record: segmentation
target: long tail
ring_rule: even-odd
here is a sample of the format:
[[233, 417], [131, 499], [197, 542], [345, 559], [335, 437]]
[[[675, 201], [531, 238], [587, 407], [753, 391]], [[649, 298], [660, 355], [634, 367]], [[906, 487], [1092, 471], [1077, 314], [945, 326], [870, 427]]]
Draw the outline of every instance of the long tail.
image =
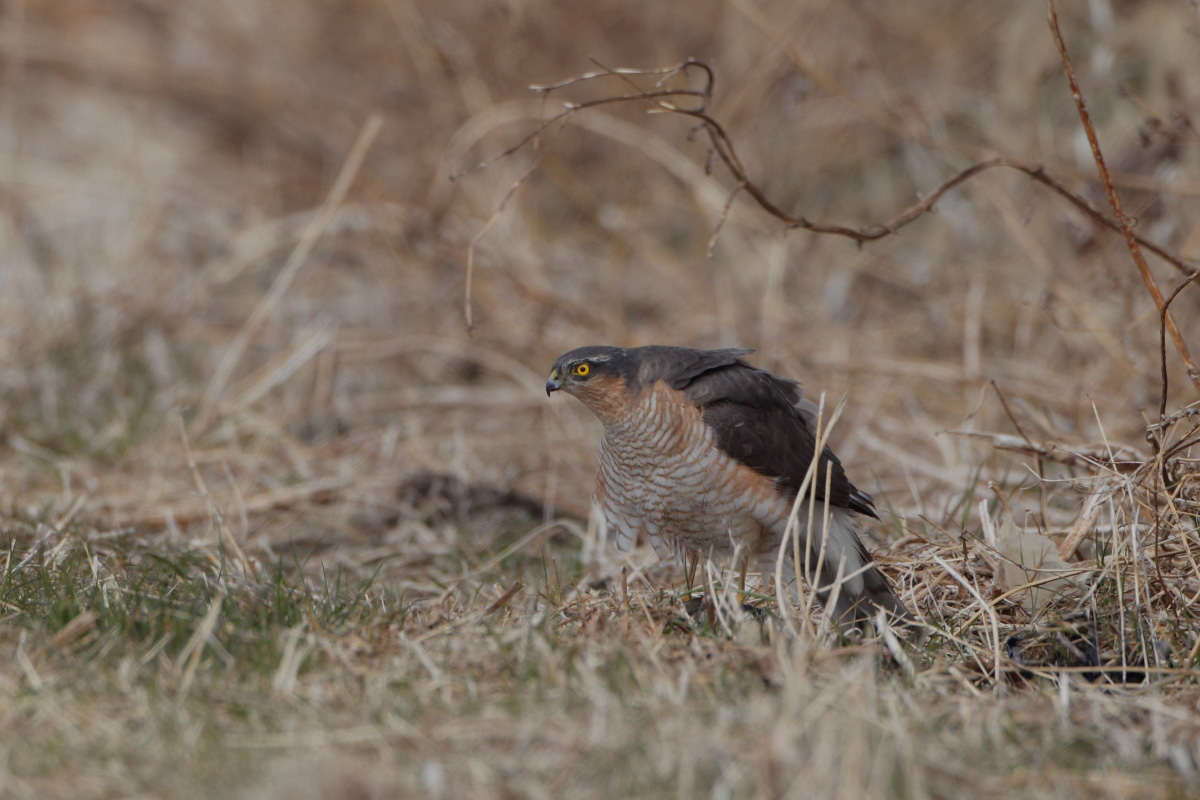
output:
[[[821, 538], [819, 528], [813, 532], [805, 566], [809, 585], [815, 588], [818, 598], [839, 625], [868, 628], [880, 609], [886, 612], [893, 624], [904, 624], [913, 621], [913, 616], [895, 593], [886, 577], [876, 568], [858, 536], [858, 530], [851, 512], [839, 508], [831, 510], [829, 531], [825, 541], [824, 558], [820, 554]], [[794, 581], [794, 572], [789, 558], [785, 558], [787, 572], [785, 576]], [[801, 541], [806, 539], [805, 531], [800, 530]], [[820, 562], [820, 578], [814, 574]]]

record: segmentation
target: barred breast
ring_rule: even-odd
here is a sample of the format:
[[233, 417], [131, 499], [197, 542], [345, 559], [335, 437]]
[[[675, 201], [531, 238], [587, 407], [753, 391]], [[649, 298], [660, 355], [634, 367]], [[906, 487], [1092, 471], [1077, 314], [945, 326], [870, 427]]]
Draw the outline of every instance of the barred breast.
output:
[[785, 526], [791, 503], [770, 481], [719, 450], [712, 431], [702, 420], [701, 411], [677, 393], [657, 384], [625, 413], [607, 421], [600, 445], [597, 496], [610, 535], [615, 532], [618, 546], [628, 550], [643, 533], [661, 556], [682, 558], [693, 553], [723, 561], [758, 560], [759, 550], [776, 547], [780, 538], [772, 534]]

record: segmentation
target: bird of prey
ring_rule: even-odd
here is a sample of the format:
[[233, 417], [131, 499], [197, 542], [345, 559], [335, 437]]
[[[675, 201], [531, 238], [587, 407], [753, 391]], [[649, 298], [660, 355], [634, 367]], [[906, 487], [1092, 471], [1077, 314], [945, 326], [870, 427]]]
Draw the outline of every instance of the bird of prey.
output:
[[[740, 572], [743, 589], [747, 567], [773, 575], [793, 504], [813, 460], [816, 443], [816, 406], [801, 397], [799, 384], [754, 367], [744, 360], [752, 349], [699, 350], [661, 346], [630, 348], [591, 346], [573, 350], [557, 358], [546, 384], [547, 395], [560, 389], [582, 401], [604, 425], [594, 499], [607, 529], [621, 549], [630, 549], [644, 535], [662, 559], [673, 556], [686, 562], [704, 558], [722, 559]], [[894, 622], [909, 620], [909, 614], [859, 540], [855, 516], [877, 517], [871, 497], [852, 485], [837, 457], [825, 447], [809, 487], [816, 501], [812, 532], [807, 530], [808, 513], [798, 514], [806, 578], [837, 624], [862, 627], [882, 608]], [[786, 582], [796, 580], [790, 544], [783, 562]], [[830, 511], [827, 531], [824, 524], [826, 500]]]

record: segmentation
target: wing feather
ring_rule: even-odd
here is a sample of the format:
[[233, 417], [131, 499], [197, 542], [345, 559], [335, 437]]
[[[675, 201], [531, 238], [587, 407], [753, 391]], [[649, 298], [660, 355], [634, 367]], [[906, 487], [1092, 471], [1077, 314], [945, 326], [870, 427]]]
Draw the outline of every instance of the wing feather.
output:
[[[794, 497], [811, 465], [816, 446], [815, 419], [809, 409], [800, 407], [803, 402], [797, 382], [774, 376], [741, 360], [740, 354], [731, 361], [693, 374], [679, 389], [702, 410], [702, 419], [713, 429], [719, 449], [756, 471], [773, 479], [780, 488]], [[824, 447], [811, 491], [819, 502], [824, 502], [828, 472], [830, 504], [873, 517], [877, 516], [870, 496], [853, 486], [840, 462], [829, 448]]]
[[741, 358], [755, 351], [748, 349], [700, 350], [663, 346], [647, 346], [629, 350], [630, 354], [638, 365], [636, 378], [639, 383], [647, 385], [660, 379], [680, 391], [688, 386], [699, 376], [721, 368], [742, 363]]

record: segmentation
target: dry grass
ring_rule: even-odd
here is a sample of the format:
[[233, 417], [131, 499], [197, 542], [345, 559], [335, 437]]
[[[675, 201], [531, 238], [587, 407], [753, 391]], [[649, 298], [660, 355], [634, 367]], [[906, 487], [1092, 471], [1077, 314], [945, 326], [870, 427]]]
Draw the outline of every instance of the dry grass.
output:
[[[1040, 4], [768, 2], [641, 3], [315, 2], [160, 3], [26, 0], [4, 6], [0, 140], [0, 532], [0, 795], [15, 797], [960, 797], [1184, 797], [1200, 780], [1197, 601], [1200, 585], [1194, 390], [1169, 351], [1168, 420], [1146, 445], [1161, 391], [1158, 316], [1122, 242], [1022, 175], [987, 172], [955, 190], [901, 234], [865, 246], [781, 227], [740, 196], [708, 254], [730, 187], [684, 119], [628, 105], [589, 109], [521, 151], [452, 182], [447, 177], [503, 151], [559, 106], [622, 87], [576, 86], [543, 102], [525, 89], [605, 65], [651, 67], [702, 57], [718, 71], [712, 114], [724, 124], [751, 175], [780, 207], [815, 220], [861, 227], [886, 219], [966, 165], [998, 154], [1035, 162], [1102, 207], [1104, 199]], [[680, 573], [643, 552], [623, 565], [589, 540], [585, 518], [598, 426], [577, 403], [547, 402], [540, 389], [552, 358], [579, 344], [756, 346], [758, 363], [850, 401], [833, 439], [852, 476], [886, 511], [872, 543], [908, 601], [931, 625], [925, 645], [847, 644], [812, 634], [794, 608], [751, 617], [727, 601], [719, 568], [707, 573], [711, 614], [690, 614]], [[1200, 18], [1187, 3], [1097, 3], [1059, 8], [1065, 37], [1122, 200], [1142, 235], [1196, 263], [1200, 256], [1200, 137], [1187, 119], [1200, 105]], [[1046, 536], [1066, 562], [1057, 573], [1013, 571], [1004, 543]], [[1171, 306], [1185, 342], [1200, 343], [1200, 289], [1188, 287]], [[463, 315], [466, 255], [475, 240], [471, 336]], [[1150, 263], [1166, 295], [1183, 277], [1155, 260]]]

